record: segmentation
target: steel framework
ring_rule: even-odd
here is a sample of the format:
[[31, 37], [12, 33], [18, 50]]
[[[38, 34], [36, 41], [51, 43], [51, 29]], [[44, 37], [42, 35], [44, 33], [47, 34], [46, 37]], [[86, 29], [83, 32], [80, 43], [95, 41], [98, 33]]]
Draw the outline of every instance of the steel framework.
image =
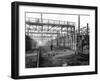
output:
[[[64, 21], [57, 20], [43, 19], [42, 20], [39, 18], [34, 18], [28, 17], [26, 20], [26, 26], [27, 24], [26, 30], [26, 34], [32, 36], [34, 34], [36, 34], [37, 38], [41, 39], [40, 38], [42, 39], [40, 40], [46, 40], [50, 39], [50, 40], [54, 37], [56, 36], [57, 40], [56, 38], [57, 42], [57, 48], [62, 42], [63, 44], [63, 46], [66, 46], [66, 44], [70, 46], [72, 49], [76, 48], [75, 45], [75, 23], [74, 22], [70, 22], [66, 21], [68, 22]], [[63, 41], [60, 43], [58, 45], [58, 41]], [[38, 34], [42, 35], [38, 37]], [[65, 39], [66, 40], [67, 37], [67, 43], [66, 43]]]
[[[76, 14], [78, 17], [78, 28], [76, 31], [75, 26], [75, 22], [63, 21], [59, 20], [45, 19], [43, 17], [43, 13], [40, 13], [41, 17], [40, 18], [26, 17], [25, 20], [25, 33], [26, 35], [31, 37], [33, 39], [37, 40], [38, 43], [39, 40], [42, 41], [42, 45], [44, 41], [45, 43], [46, 41], [45, 45], [49, 45], [51, 47], [51, 51], [53, 47], [69, 47], [73, 50], [74, 50], [78, 52], [82, 47], [80, 49], [80, 45], [81, 46], [79, 42], [82, 42], [79, 40], [81, 40], [80, 36], [89, 35], [89, 26], [87, 22], [87, 26], [82, 28], [80, 28], [80, 16], [89, 16], [87, 15], [82, 14], [80, 15], [81, 14]], [[39, 59], [41, 54], [38, 54], [37, 61], [38, 61], [37, 63], [37, 67], [39, 67]]]

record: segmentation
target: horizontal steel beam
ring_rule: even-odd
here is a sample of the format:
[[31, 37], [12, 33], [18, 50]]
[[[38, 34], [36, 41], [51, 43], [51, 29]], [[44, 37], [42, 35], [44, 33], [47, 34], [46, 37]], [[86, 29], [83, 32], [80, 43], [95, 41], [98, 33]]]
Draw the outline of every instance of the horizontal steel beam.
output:
[[63, 27], [76, 27], [72, 25], [70, 25], [58, 24], [45, 23], [40, 23], [30, 22], [26, 22], [26, 24], [31, 25], [36, 25], [40, 26], [47, 25], [54, 27], [54, 26]]

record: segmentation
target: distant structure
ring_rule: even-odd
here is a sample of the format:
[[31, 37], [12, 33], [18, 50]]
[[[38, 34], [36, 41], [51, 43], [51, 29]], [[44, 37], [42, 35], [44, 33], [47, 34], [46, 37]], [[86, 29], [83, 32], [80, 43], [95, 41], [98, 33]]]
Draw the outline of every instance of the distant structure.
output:
[[87, 22], [87, 26], [82, 28], [80, 28], [80, 16], [82, 15], [78, 15], [78, 28], [76, 31], [75, 26], [75, 22], [66, 21], [56, 20], [47, 19], [43, 19], [42, 14], [43, 16], [43, 13], [39, 13], [41, 14], [41, 17], [40, 18], [26, 17], [25, 23], [26, 29], [25, 27], [26, 31], [26, 35], [30, 36], [30, 37], [36, 41], [37, 41], [38, 46], [40, 46], [47, 45], [47, 44], [53, 48], [54, 47], [68, 47], [74, 50], [79, 50], [80, 45], [79, 43], [81, 38], [80, 37], [84, 35], [88, 35], [89, 33], [89, 27]]

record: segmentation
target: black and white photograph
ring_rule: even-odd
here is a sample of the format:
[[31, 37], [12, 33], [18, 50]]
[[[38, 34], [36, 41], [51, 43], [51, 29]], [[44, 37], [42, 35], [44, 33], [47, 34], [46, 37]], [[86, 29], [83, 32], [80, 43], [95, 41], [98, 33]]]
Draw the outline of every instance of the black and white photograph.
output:
[[62, 13], [63, 14], [57, 13], [50, 13], [32, 12], [25, 12], [25, 65], [26, 63], [25, 67], [27, 68], [31, 68], [48, 67], [59, 67], [76, 66], [89, 65], [89, 57], [90, 53], [89, 40], [90, 34], [89, 36], [90, 26], [90, 21], [89, 23], [90, 18], [89, 14], [71, 14], [73, 13], [68, 14]]
[[97, 74], [97, 7], [95, 6], [91, 6], [71, 5], [51, 4], [45, 3], [34, 3], [28, 2], [30, 3], [24, 2], [13, 2], [12, 5], [12, 78], [19, 78], [17, 79], [24, 78], [33, 78], [50, 77], [61, 76], [78, 75], [93, 74]]

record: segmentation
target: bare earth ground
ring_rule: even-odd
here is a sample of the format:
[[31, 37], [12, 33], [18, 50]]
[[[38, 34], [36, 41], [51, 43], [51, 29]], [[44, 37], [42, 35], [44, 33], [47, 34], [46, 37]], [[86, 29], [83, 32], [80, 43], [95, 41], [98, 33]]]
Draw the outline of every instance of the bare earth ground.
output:
[[[41, 54], [38, 56], [40, 56], [39, 59], [39, 67], [57, 67], [62, 66], [60, 67], [65, 66], [74, 66], [85, 65], [89, 65], [89, 54], [84, 54], [80, 53], [76, 55], [74, 50], [69, 49], [65, 48], [53, 48], [53, 50], [49, 50], [51, 49], [48, 47], [42, 47], [38, 50], [35, 50], [34, 52], [34, 50], [30, 52], [29, 51], [26, 55], [26, 68], [32, 68], [37, 67], [37, 54]], [[39, 52], [40, 49], [40, 53]]]

